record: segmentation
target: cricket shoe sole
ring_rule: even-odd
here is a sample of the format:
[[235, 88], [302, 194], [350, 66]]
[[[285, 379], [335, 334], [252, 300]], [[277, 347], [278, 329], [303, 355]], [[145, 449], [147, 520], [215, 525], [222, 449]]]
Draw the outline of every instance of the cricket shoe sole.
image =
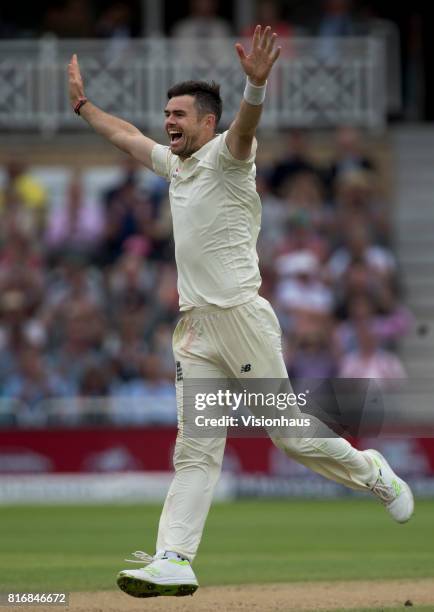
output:
[[173, 559], [155, 559], [152, 563], [138, 570], [124, 570], [120, 572], [117, 578], [117, 584], [120, 589], [132, 597], [144, 598], [162, 596], [173, 596], [178, 597], [192, 595], [198, 588], [198, 582], [188, 561], [177, 561]]

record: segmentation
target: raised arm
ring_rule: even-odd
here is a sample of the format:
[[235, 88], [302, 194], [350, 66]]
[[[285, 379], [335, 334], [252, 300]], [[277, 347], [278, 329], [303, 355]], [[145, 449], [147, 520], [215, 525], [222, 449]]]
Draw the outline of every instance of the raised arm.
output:
[[75, 53], [72, 57], [68, 67], [69, 87], [69, 94], [71, 104], [74, 110], [79, 106], [79, 113], [91, 126], [95, 131], [121, 150], [129, 154], [149, 168], [153, 170], [151, 155], [153, 147], [156, 143], [151, 139], [145, 136], [133, 125], [121, 119], [107, 113], [103, 111], [86, 99], [83, 82], [76, 54]]
[[235, 45], [242, 67], [247, 77], [246, 89], [237, 116], [231, 125], [226, 138], [226, 143], [232, 155], [237, 159], [243, 160], [249, 157], [256, 129], [258, 125], [262, 111], [266, 82], [273, 65], [279, 56], [281, 47], [274, 48], [277, 35], [271, 33], [271, 27], [267, 26], [263, 32], [259, 24], [255, 29], [252, 42], [252, 49], [248, 55], [240, 43]]

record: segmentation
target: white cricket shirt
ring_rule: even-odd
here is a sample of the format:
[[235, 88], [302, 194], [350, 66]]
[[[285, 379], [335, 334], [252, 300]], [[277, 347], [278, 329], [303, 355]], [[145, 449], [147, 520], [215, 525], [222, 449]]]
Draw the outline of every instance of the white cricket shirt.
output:
[[256, 242], [260, 228], [261, 206], [255, 183], [256, 170], [254, 162], [256, 150], [256, 139], [253, 144], [251, 156], [247, 160], [239, 161], [232, 156], [225, 142], [226, 132], [216, 136], [184, 162], [176, 155], [172, 154], [169, 147], [157, 144], [151, 152], [154, 172], [170, 181], [169, 197], [172, 215], [175, 246], [175, 255], [178, 272], [178, 288], [181, 311], [210, 304], [226, 308], [247, 302], [256, 297], [261, 281], [256, 250]]

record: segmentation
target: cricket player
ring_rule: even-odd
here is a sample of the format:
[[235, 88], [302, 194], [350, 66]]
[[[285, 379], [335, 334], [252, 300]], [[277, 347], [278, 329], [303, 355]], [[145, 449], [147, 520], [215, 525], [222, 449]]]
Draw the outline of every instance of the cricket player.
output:
[[[76, 54], [69, 63], [69, 94], [72, 107], [97, 132], [114, 145], [169, 181], [180, 303], [183, 315], [174, 332], [173, 347], [177, 370], [176, 380], [179, 429], [174, 455], [175, 474], [161, 514], [155, 556], [135, 552], [142, 568], [121, 571], [117, 579], [120, 588], [134, 597], [175, 596], [193, 594], [199, 586], [192, 568], [223, 460], [225, 438], [189, 438], [183, 431], [183, 383], [185, 379], [212, 378], [287, 378], [281, 347], [281, 329], [270, 304], [258, 295], [260, 283], [256, 242], [260, 227], [261, 207], [255, 184], [255, 135], [266, 94], [267, 78], [281, 51], [270, 28], [257, 25], [249, 53], [238, 43], [236, 49], [242, 69], [246, 75], [246, 85], [238, 113], [227, 131], [219, 135], [216, 130], [223, 108], [217, 84], [192, 81], [179, 83], [170, 89], [164, 113], [169, 145], [164, 146], [143, 135], [136, 127], [101, 110], [86, 98]], [[413, 513], [414, 502], [410, 487], [395, 474], [383, 456], [375, 450], [358, 451], [342, 438], [276, 437], [272, 441], [288, 455], [323, 476], [354, 489], [370, 491], [383, 503], [396, 521], [405, 523]]]

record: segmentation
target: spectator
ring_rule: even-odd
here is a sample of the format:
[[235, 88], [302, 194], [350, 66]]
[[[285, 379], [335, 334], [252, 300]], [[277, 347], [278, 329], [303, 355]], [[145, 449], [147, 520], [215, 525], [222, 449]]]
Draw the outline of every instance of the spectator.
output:
[[397, 356], [390, 352], [379, 348], [376, 338], [369, 325], [366, 321], [357, 322], [356, 329], [358, 348], [342, 357], [339, 374], [342, 378], [368, 378], [380, 380], [380, 384], [384, 389], [391, 385], [386, 381], [406, 378], [406, 374], [403, 366]]
[[65, 380], [48, 368], [41, 349], [35, 346], [28, 345], [22, 347], [18, 354], [17, 372], [10, 378], [4, 389], [4, 395], [19, 401], [19, 410], [16, 416], [19, 424], [26, 425], [42, 425], [47, 423], [49, 415], [47, 411], [47, 405], [45, 401], [47, 398], [68, 396], [71, 392], [71, 387], [69, 387]]
[[339, 48], [336, 42], [337, 38], [354, 36], [357, 32], [357, 26], [352, 15], [352, 0], [323, 0], [323, 12], [318, 26], [317, 35], [319, 39], [318, 48], [318, 53], [323, 60], [328, 63], [332, 63], [339, 58]]
[[[22, 315], [21, 315], [23, 299], [21, 294], [16, 295], [5, 293], [0, 297], [0, 383], [1, 387], [14, 370], [16, 355], [16, 351], [21, 342], [21, 323]], [[18, 316], [15, 314], [18, 309]]]
[[335, 147], [336, 151], [333, 160], [326, 170], [326, 181], [330, 189], [332, 189], [336, 180], [340, 179], [344, 174], [353, 171], [365, 170], [373, 173], [376, 169], [375, 165], [371, 158], [365, 153], [361, 133], [358, 129], [352, 126], [341, 126], [336, 130], [335, 139]]
[[150, 300], [150, 294], [152, 293], [157, 281], [157, 275], [154, 267], [150, 265], [146, 265], [143, 256], [147, 254], [147, 243], [138, 238], [126, 245], [125, 253], [120, 257], [109, 273], [108, 280], [108, 288], [110, 296], [110, 306], [114, 313], [124, 309], [128, 311], [133, 312], [144, 308]]
[[61, 336], [57, 340], [56, 345], [50, 354], [51, 366], [72, 385], [77, 388], [89, 359], [93, 362], [109, 363], [109, 357], [104, 346], [104, 341], [106, 329], [106, 320], [101, 309], [90, 302], [83, 300], [76, 300], [64, 308], [62, 318], [56, 322], [61, 325]]
[[107, 6], [102, 13], [96, 23], [95, 29], [96, 37], [105, 38], [116, 40], [128, 40], [133, 36], [132, 27], [132, 19], [131, 8], [128, 3], [121, 1], [115, 1]]
[[51, 33], [60, 38], [90, 38], [93, 34], [93, 23], [94, 19], [91, 8], [91, 4], [85, 0], [66, 0], [66, 2], [51, 4], [44, 15], [42, 27], [43, 33]]
[[0, 209], [0, 217], [1, 221], [0, 228], [0, 236], [2, 240], [6, 240], [13, 235], [21, 234], [31, 240], [37, 239], [42, 229], [42, 217], [39, 213], [25, 205], [25, 203], [17, 192], [15, 187], [9, 187], [3, 194], [3, 203]]
[[353, 227], [350, 233], [345, 236], [345, 245], [336, 250], [329, 260], [328, 268], [332, 277], [337, 282], [342, 278], [351, 262], [362, 262], [366, 264], [375, 276], [383, 279], [387, 282], [393, 279], [396, 269], [396, 262], [394, 256], [388, 249], [372, 243], [370, 239], [367, 227], [360, 224]]
[[384, 283], [381, 287], [378, 298], [376, 318], [374, 325], [375, 333], [383, 345], [390, 349], [396, 350], [398, 347], [398, 343], [405, 335], [409, 333], [414, 323], [414, 318], [408, 308], [399, 302], [395, 290], [389, 285]]
[[388, 313], [379, 313], [375, 305], [373, 298], [368, 294], [358, 294], [351, 297], [349, 304], [349, 318], [338, 326], [336, 330], [336, 338], [340, 353], [348, 353], [360, 348], [358, 344], [359, 337], [357, 333], [357, 325], [365, 323], [375, 338], [377, 343], [380, 348], [389, 349], [394, 349], [398, 340], [400, 339], [409, 331], [412, 321], [410, 313], [402, 306], [397, 305], [391, 296], [389, 291], [390, 309]]
[[122, 382], [127, 382], [136, 378], [140, 377], [142, 366], [143, 357], [149, 352], [149, 347], [145, 340], [145, 323], [146, 325], [145, 313], [141, 310], [130, 311], [129, 309], [121, 309], [116, 312], [116, 319], [117, 333], [113, 334], [107, 345], [108, 350], [111, 355], [113, 366], [117, 379]]
[[[99, 361], [88, 360], [85, 367], [82, 371], [79, 380], [78, 396], [76, 399], [76, 409], [81, 423], [93, 425], [104, 425], [110, 422], [110, 403], [108, 399], [113, 387], [113, 374], [107, 363], [103, 363]], [[69, 415], [70, 420], [72, 415]]]
[[47, 281], [48, 288], [42, 315], [48, 327], [59, 325], [67, 315], [68, 311], [76, 304], [85, 304], [92, 308], [103, 308], [104, 296], [100, 278], [97, 272], [86, 265], [86, 261], [81, 256], [74, 253], [65, 255], [56, 276], [51, 282]]
[[191, 0], [190, 7], [190, 15], [176, 23], [173, 29], [172, 35], [177, 38], [190, 39], [201, 39], [226, 38], [231, 36], [231, 29], [229, 24], [222, 18], [218, 16], [216, 0]]
[[125, 177], [124, 182], [118, 187], [108, 193], [106, 197], [106, 216], [105, 233], [103, 245], [106, 263], [113, 263], [121, 254], [126, 240], [133, 236], [140, 236], [147, 239], [149, 251], [151, 246], [150, 239], [153, 228], [152, 202], [139, 188], [135, 174], [131, 173]]
[[276, 245], [282, 241], [285, 235], [285, 225], [288, 215], [285, 205], [285, 201], [281, 198], [275, 196], [271, 190], [265, 171], [258, 171], [256, 179], [256, 188], [261, 199], [262, 207], [261, 232], [258, 237], [258, 243], [257, 245], [259, 257], [262, 266], [272, 265]]
[[44, 326], [37, 320], [37, 312], [44, 299], [44, 280], [41, 257], [34, 253], [33, 246], [27, 237], [11, 231], [5, 238], [5, 243], [0, 253], [0, 381], [10, 375], [16, 363], [18, 353], [22, 347], [34, 334], [44, 337], [45, 333]]
[[172, 340], [173, 332], [172, 325], [162, 321], [155, 328], [151, 342], [151, 347], [152, 353], [156, 355], [160, 361], [161, 367], [161, 375], [171, 382], [174, 376], [174, 362], [172, 346]]
[[241, 31], [240, 36], [247, 39], [252, 39], [256, 24], [262, 24], [269, 25], [273, 33], [277, 34], [279, 38], [279, 44], [282, 48], [281, 57], [291, 57], [293, 53], [291, 38], [295, 35], [295, 27], [287, 21], [283, 16], [282, 4], [274, 0], [259, 0], [257, 7], [257, 13], [255, 22]]
[[142, 166], [131, 157], [127, 157], [122, 163], [122, 176], [121, 181], [105, 193], [103, 198], [106, 209], [112, 211], [113, 206], [117, 207], [126, 197], [126, 187], [130, 187], [130, 195], [134, 194], [139, 214], [141, 207], [144, 218], [144, 227], [140, 228], [140, 224], [128, 218], [128, 211], [124, 211], [124, 222], [134, 225], [136, 234], [130, 230], [127, 237], [137, 235], [145, 239], [147, 243], [146, 256], [156, 260], [173, 260], [172, 227], [170, 208], [168, 201], [168, 184], [165, 180], [144, 170]]
[[107, 61], [111, 63], [115, 62], [120, 63], [127, 60], [130, 52], [130, 42], [133, 35], [133, 25], [132, 14], [130, 5], [126, 2], [120, 0], [111, 3], [102, 13], [96, 23], [95, 30], [96, 36], [100, 38], [107, 39], [107, 47], [105, 53]]
[[312, 317], [322, 321], [326, 320], [332, 313], [334, 303], [332, 291], [321, 279], [321, 269], [317, 259], [311, 252], [302, 251], [283, 256], [276, 260], [276, 265], [280, 278], [276, 287], [275, 298], [278, 310], [282, 316], [282, 323], [287, 330], [295, 328], [300, 317], [307, 313]]
[[335, 314], [340, 320], [346, 320], [349, 316], [349, 305], [353, 297], [361, 295], [366, 296], [373, 300], [377, 299], [381, 291], [382, 279], [372, 271], [368, 265], [361, 261], [357, 260], [351, 262], [340, 281], [334, 285], [335, 303], [336, 303]]
[[309, 172], [299, 172], [282, 190], [282, 195], [286, 202], [286, 208], [288, 216], [300, 213], [306, 215], [314, 227], [319, 230], [323, 227], [327, 225], [328, 211], [324, 204], [324, 196], [321, 184], [317, 176]]
[[41, 255], [37, 253], [33, 242], [26, 236], [20, 232], [15, 233], [11, 232], [7, 237], [2, 249], [0, 251], [0, 292], [4, 292], [8, 290], [16, 290], [23, 294], [27, 310], [29, 313], [37, 308], [43, 299], [44, 272], [43, 267], [43, 261]]
[[288, 373], [290, 378], [299, 379], [327, 379], [336, 377], [338, 367], [336, 359], [331, 347], [330, 329], [326, 326], [311, 325], [296, 328], [293, 336], [294, 350], [287, 362]]
[[45, 239], [46, 245], [54, 254], [59, 255], [70, 252], [76, 252], [90, 259], [97, 253], [104, 231], [104, 220], [100, 203], [85, 195], [82, 179], [79, 173], [75, 173], [67, 189], [65, 201], [55, 202], [51, 209]]
[[345, 172], [336, 182], [335, 187], [337, 213], [336, 220], [339, 234], [345, 235], [353, 227], [361, 224], [368, 225], [377, 242], [384, 245], [389, 244], [390, 238], [389, 216], [387, 206], [377, 196], [375, 190], [374, 175], [370, 172], [361, 170]]
[[110, 368], [98, 362], [88, 361], [85, 368], [82, 373], [79, 382], [79, 395], [88, 398], [102, 398], [109, 395], [112, 378]]
[[220, 58], [228, 53], [228, 43], [221, 40], [232, 36], [231, 28], [228, 22], [219, 16], [217, 10], [217, 0], [190, 0], [190, 15], [174, 24], [172, 35], [180, 44], [176, 44], [176, 53], [186, 61], [199, 58], [207, 62], [212, 62], [216, 58]]
[[164, 317], [175, 319], [178, 315], [178, 309], [179, 299], [177, 289], [177, 274], [176, 269], [173, 263], [159, 266], [158, 282], [156, 289], [156, 295]]
[[327, 261], [330, 254], [331, 244], [326, 234], [315, 226], [309, 214], [304, 211], [297, 211], [290, 215], [283, 226], [284, 234], [283, 239], [278, 243], [277, 254], [282, 255], [303, 251], [308, 251], [315, 255], [319, 262], [323, 264]]
[[150, 354], [142, 360], [141, 377], [130, 381], [119, 386], [114, 395], [114, 401], [112, 405], [112, 413], [116, 422], [120, 424], [176, 424], [176, 397], [173, 383], [166, 380], [161, 374], [161, 364], [159, 358], [155, 355]]
[[4, 209], [6, 202], [6, 194], [14, 199], [18, 199], [26, 210], [31, 212], [34, 217], [34, 221], [40, 230], [44, 227], [46, 213], [48, 202], [48, 193], [44, 186], [28, 172], [26, 165], [21, 160], [11, 159], [6, 165], [6, 182], [4, 190], [0, 190], [0, 210]]
[[330, 37], [349, 36], [355, 32], [354, 20], [351, 14], [352, 6], [351, 0], [324, 0], [323, 5], [323, 10], [318, 30], [318, 36], [326, 38]]
[[293, 129], [289, 134], [286, 141], [287, 145], [283, 158], [278, 161], [271, 170], [269, 180], [272, 190], [276, 195], [281, 196], [286, 187], [299, 173], [308, 173], [317, 174], [318, 170], [310, 158], [306, 134], [300, 129]]

